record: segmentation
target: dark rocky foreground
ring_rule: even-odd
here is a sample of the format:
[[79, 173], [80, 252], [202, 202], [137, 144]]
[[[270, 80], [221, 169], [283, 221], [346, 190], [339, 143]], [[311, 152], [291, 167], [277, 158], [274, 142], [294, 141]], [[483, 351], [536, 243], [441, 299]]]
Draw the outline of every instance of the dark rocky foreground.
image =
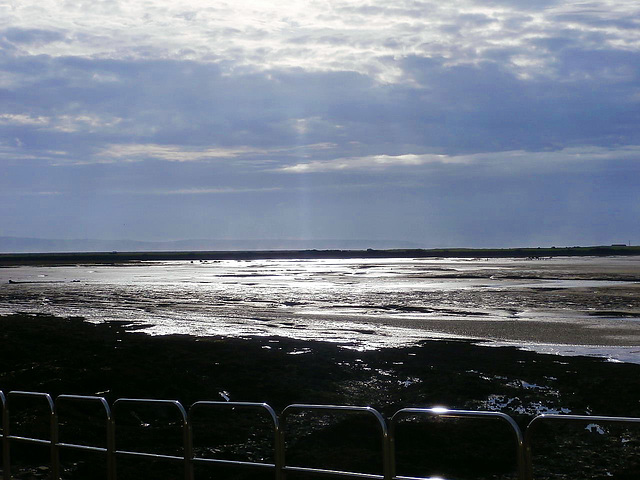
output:
[[[187, 406], [198, 400], [221, 400], [267, 402], [278, 412], [291, 403], [371, 405], [388, 417], [402, 407], [443, 405], [451, 408], [481, 410], [494, 409], [509, 414], [524, 428], [535, 414], [553, 410], [582, 414], [640, 417], [640, 365], [612, 363], [592, 358], [543, 355], [508, 347], [492, 348], [461, 341], [426, 341], [415, 347], [359, 352], [320, 342], [305, 342], [282, 338], [238, 338], [171, 336], [151, 337], [124, 323], [88, 324], [81, 319], [26, 315], [0, 316], [0, 389], [48, 392], [54, 397], [60, 394], [102, 395], [111, 402], [120, 397], [177, 399]], [[497, 424], [432, 420], [428, 425], [417, 422], [398, 425], [398, 474], [416, 476], [438, 473], [453, 478], [515, 478], [511, 437]], [[535, 478], [640, 479], [640, 429], [582, 426], [541, 428]], [[306, 416], [292, 420], [288, 461], [310, 466], [379, 472], [377, 435], [360, 417], [312, 418]], [[223, 458], [270, 459], [268, 447], [245, 419], [228, 414], [202, 420], [219, 422], [222, 428], [194, 428], [195, 448], [202, 454]], [[143, 441], [164, 452], [176, 448], [159, 434], [166, 428], [175, 428], [175, 420], [166, 420], [167, 412], [133, 411], [123, 416], [118, 441], [140, 446]], [[119, 478], [181, 478], [180, 466], [123, 461], [118, 464]], [[105, 478], [102, 458], [65, 454], [65, 478]], [[15, 473], [20, 478], [44, 478], [46, 461], [31, 450], [15, 447]], [[38, 419], [27, 409], [12, 409], [12, 429]], [[223, 478], [266, 478], [234, 471], [223, 473]], [[211, 478], [212, 469], [198, 469], [196, 478]], [[74, 434], [72, 421], [66, 432], [61, 425], [61, 434]], [[248, 434], [233, 434], [231, 428], [247, 430]]]

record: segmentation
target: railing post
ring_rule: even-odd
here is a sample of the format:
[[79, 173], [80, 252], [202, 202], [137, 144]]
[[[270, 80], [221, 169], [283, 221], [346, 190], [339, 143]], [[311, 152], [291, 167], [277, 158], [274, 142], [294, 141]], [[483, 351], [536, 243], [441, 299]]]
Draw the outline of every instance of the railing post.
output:
[[115, 427], [114, 420], [111, 415], [107, 420], [107, 474], [108, 480], [116, 480], [117, 476], [116, 472], [115, 453]]
[[0, 390], [0, 400], [2, 412], [2, 426], [3, 430], [2, 447], [3, 469], [3, 480], [11, 480], [10, 458], [9, 419], [9, 412], [5, 394]]
[[53, 402], [50, 400], [50, 406], [51, 410], [50, 415], [50, 439], [51, 443], [50, 445], [51, 453], [50, 451], [51, 459], [51, 478], [54, 480], [60, 480], [60, 463], [58, 441], [59, 441], [58, 434], [58, 421]]
[[394, 475], [394, 465], [392, 461], [391, 442], [391, 437], [387, 425], [387, 430], [383, 431], [383, 440], [382, 438], [383, 446], [383, 474], [385, 480], [391, 480]]
[[184, 453], [184, 466], [185, 480], [193, 480], [192, 447], [192, 439], [191, 426], [187, 415], [186, 419], [183, 425], [183, 439], [184, 443], [183, 447]]
[[393, 417], [389, 419], [389, 439], [388, 443], [389, 453], [389, 479], [393, 479], [396, 475], [396, 457], [395, 434], [395, 423]]
[[533, 467], [532, 462], [531, 435], [532, 437], [531, 426], [532, 424], [530, 423], [525, 430], [524, 435], [524, 448], [525, 462], [524, 460], [525, 468], [525, 480], [533, 480]]
[[275, 450], [274, 454], [275, 472], [275, 480], [286, 480], [286, 475], [284, 469], [284, 453], [285, 449], [284, 440], [284, 418], [279, 418], [278, 422], [275, 429], [275, 445], [274, 443]]

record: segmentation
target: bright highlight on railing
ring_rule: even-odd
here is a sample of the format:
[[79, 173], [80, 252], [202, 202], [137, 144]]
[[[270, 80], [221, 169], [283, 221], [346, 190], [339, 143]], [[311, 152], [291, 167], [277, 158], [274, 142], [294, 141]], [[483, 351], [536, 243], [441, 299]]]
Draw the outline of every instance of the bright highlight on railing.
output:
[[[440, 406], [435, 406], [437, 407], [432, 407], [430, 410], [434, 413], [439, 414], [443, 414], [448, 412], [449, 410], [448, 408]], [[437, 477], [431, 477], [434, 478], [439, 478]]]
[[[106, 479], [113, 480], [117, 479], [117, 459], [131, 457], [155, 460], [159, 459], [183, 463], [185, 480], [194, 480], [194, 465], [218, 465], [267, 470], [272, 471], [274, 480], [284, 480], [288, 473], [312, 474], [336, 478], [376, 480], [447, 480], [441, 476], [413, 477], [396, 475], [396, 429], [400, 421], [409, 422], [417, 418], [473, 419], [500, 422], [512, 432], [513, 452], [519, 480], [533, 480], [532, 431], [541, 424], [552, 422], [598, 422], [606, 424], [640, 424], [640, 418], [569, 415], [539, 415], [532, 420], [523, 432], [513, 418], [500, 412], [486, 411], [454, 410], [441, 406], [430, 408], [406, 408], [399, 410], [387, 419], [372, 407], [354, 406], [299, 404], [288, 405], [279, 415], [266, 403], [199, 401], [186, 410], [179, 401], [171, 400], [120, 398], [111, 405], [103, 397], [71, 395], [60, 395], [54, 400], [48, 393], [12, 391], [5, 394], [0, 390], [0, 407], [2, 411], [2, 480], [11, 480], [11, 446], [15, 443], [33, 444], [48, 447], [50, 454], [50, 479], [61, 480], [60, 450], [76, 450], [104, 454], [106, 461]], [[376, 427], [382, 469], [378, 474], [294, 465], [287, 461], [287, 426], [294, 414], [305, 420], [308, 414], [364, 415]], [[193, 425], [201, 412], [212, 410], [261, 413], [270, 424], [273, 462], [231, 460], [199, 456], [193, 449]], [[133, 406], [156, 406], [175, 411], [180, 422], [182, 455], [168, 455], [137, 449], [117, 449], [116, 433], [121, 412]], [[91, 445], [75, 442], [61, 442], [58, 428], [66, 423], [60, 420], [61, 404], [65, 410], [80, 404], [92, 404], [102, 412], [106, 437], [103, 445]], [[13, 425], [10, 410], [20, 401], [41, 402], [48, 418], [48, 438], [12, 434]]]

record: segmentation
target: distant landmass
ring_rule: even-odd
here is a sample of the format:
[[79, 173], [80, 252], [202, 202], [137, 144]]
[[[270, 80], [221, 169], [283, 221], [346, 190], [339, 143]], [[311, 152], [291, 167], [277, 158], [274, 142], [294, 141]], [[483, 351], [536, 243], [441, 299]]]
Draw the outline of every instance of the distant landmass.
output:
[[263, 250], [287, 250], [328, 249], [335, 250], [384, 249], [415, 249], [423, 246], [412, 242], [391, 240], [345, 240], [335, 239], [313, 240], [287, 239], [247, 240], [212, 239], [199, 239], [168, 241], [103, 240], [91, 239], [48, 239], [0, 236], [0, 253], [60, 253], [83, 252], [106, 252], [117, 251], [124, 252], [201, 251], [240, 251]]
[[0, 266], [32, 265], [95, 264], [118, 264], [145, 261], [191, 261], [226, 260], [303, 259], [395, 258], [525, 258], [533, 260], [541, 260], [547, 258], [565, 256], [640, 256], [640, 246], [628, 246], [620, 244], [605, 246], [572, 247], [500, 248], [495, 249], [479, 248], [456, 248], [434, 249], [401, 248], [389, 249], [288, 249], [204, 250], [116, 251], [118, 250], [91, 252], [28, 252], [0, 253]]

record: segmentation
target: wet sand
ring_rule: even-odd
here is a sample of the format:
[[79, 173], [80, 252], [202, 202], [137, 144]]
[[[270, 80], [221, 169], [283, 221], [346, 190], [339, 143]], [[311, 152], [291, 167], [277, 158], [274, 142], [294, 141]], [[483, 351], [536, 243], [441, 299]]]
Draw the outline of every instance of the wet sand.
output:
[[545, 345], [636, 347], [640, 361], [640, 329], [626, 320], [610, 320], [605, 327], [595, 319], [591, 322], [585, 321], [580, 322], [556, 320], [492, 320], [473, 319], [469, 320], [433, 320], [412, 326], [437, 333], [466, 338], [526, 345], [540, 344]]
[[145, 263], [125, 266], [73, 265], [56, 266], [0, 268], [0, 281], [5, 284], [0, 293], [0, 312], [45, 313], [58, 316], [81, 315], [93, 322], [124, 320], [148, 327], [146, 332], [156, 335], [170, 334], [284, 337], [301, 340], [321, 339], [358, 349], [410, 345], [425, 339], [461, 338], [519, 346], [540, 351], [591, 354], [640, 364], [640, 257], [519, 259], [413, 260], [314, 260]]

